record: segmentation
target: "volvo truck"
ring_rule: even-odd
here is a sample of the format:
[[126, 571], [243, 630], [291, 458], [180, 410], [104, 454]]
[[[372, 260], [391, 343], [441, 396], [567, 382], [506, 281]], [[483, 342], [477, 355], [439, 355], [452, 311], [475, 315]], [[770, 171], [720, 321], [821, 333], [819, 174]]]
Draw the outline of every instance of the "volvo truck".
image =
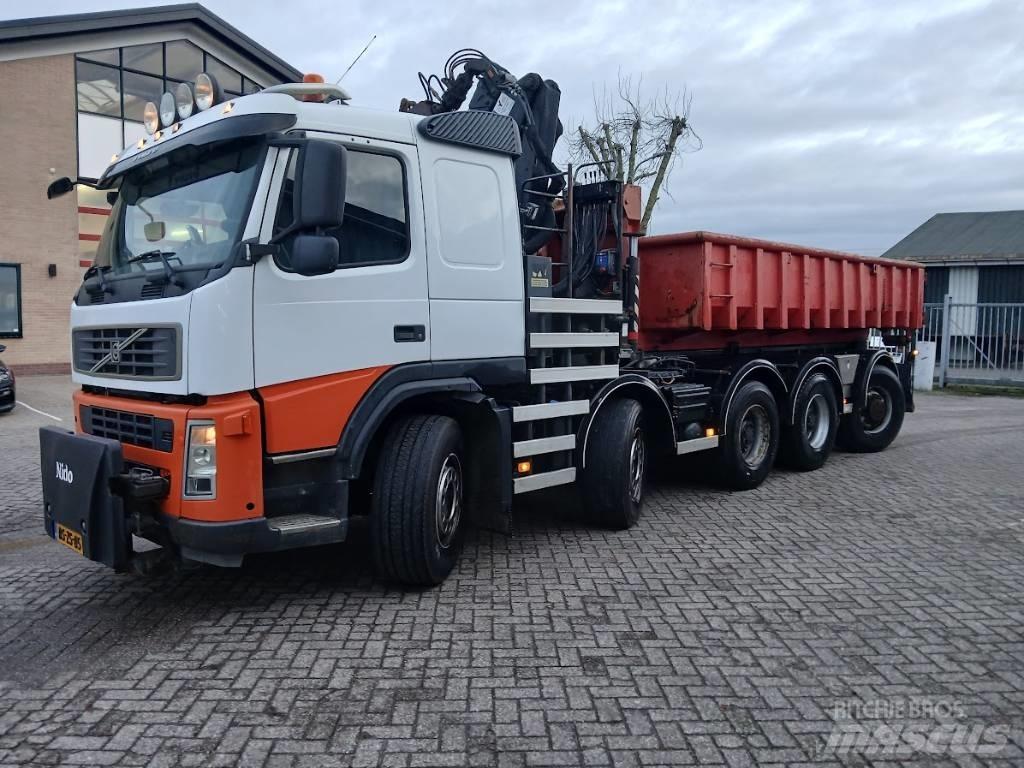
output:
[[509, 531], [516, 498], [560, 485], [577, 494], [592, 524], [626, 530], [640, 520], [651, 462], [660, 456], [705, 453], [723, 488], [752, 489], [780, 462], [804, 471], [821, 467], [838, 441], [853, 451], [882, 451], [896, 436], [912, 401], [913, 330], [920, 325], [923, 271], [916, 265], [707, 233], [640, 237], [640, 191], [608, 178], [601, 167], [557, 168], [550, 155], [559, 134], [557, 84], [533, 74], [520, 79], [472, 51], [426, 84], [426, 98], [391, 112], [358, 108], [343, 89], [316, 79], [225, 100], [207, 74], [146, 108], [147, 136], [116, 154], [99, 180], [61, 179], [49, 187], [53, 197], [85, 182], [107, 192], [111, 210], [95, 259], [70, 307], [75, 430], [41, 429], [44, 530], [76, 553], [120, 571], [147, 569], [162, 560], [238, 567], [248, 554], [342, 542], [356, 518], [365, 518], [374, 565], [384, 579], [408, 585], [437, 585], [453, 570], [467, 524]]

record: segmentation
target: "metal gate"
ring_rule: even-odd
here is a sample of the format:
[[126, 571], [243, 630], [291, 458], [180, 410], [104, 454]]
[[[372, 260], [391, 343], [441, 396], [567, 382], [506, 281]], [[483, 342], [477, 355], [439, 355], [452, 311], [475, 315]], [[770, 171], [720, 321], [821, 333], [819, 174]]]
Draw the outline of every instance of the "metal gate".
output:
[[942, 304], [924, 304], [924, 327], [919, 331], [918, 340], [936, 342], [936, 376], [940, 387], [949, 382], [985, 384], [1007, 384], [1024, 387], [1024, 303], [953, 303], [951, 296], [947, 294]]

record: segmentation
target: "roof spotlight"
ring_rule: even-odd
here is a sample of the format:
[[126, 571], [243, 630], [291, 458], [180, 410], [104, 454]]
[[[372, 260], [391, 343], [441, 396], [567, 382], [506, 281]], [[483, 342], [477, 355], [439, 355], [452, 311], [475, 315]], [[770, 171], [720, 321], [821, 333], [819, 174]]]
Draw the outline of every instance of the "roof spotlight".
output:
[[175, 88], [175, 99], [179, 118], [183, 120], [189, 117], [194, 112], [194, 102], [192, 90], [188, 83], [182, 82]]
[[168, 127], [175, 122], [176, 112], [176, 104], [174, 95], [170, 92], [165, 92], [161, 98], [159, 106], [159, 112], [160, 122], [163, 127]]
[[157, 106], [153, 101], [145, 103], [143, 117], [143, 121], [146, 132], [151, 135], [157, 131], [159, 127], [159, 111]]
[[214, 77], [207, 73], [201, 73], [196, 77], [195, 84], [195, 101], [197, 106], [200, 110], [204, 110], [208, 109], [221, 100], [221, 91], [219, 85]]

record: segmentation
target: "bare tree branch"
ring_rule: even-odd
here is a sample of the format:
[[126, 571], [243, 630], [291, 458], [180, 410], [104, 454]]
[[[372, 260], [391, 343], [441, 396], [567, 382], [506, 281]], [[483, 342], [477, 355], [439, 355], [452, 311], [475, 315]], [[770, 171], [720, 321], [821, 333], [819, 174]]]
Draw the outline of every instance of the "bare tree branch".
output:
[[607, 178], [611, 178], [606, 160], [598, 153], [598, 144], [590, 133], [581, 126], [578, 129], [581, 144], [586, 149], [590, 156]]
[[674, 158], [675, 148], [679, 138], [686, 127], [686, 118], [676, 116], [672, 122], [665, 150], [662, 155], [658, 170], [650, 189], [640, 228], [642, 232], [646, 232], [663, 183]]
[[652, 97], [645, 96], [642, 90], [642, 78], [633, 79], [620, 73], [615, 92], [606, 87], [593, 95], [594, 120], [592, 129], [584, 124], [571, 133], [570, 156], [576, 163], [597, 162], [604, 177], [646, 187], [646, 200], [641, 226], [646, 231], [676, 163], [683, 154], [699, 150], [702, 142], [689, 123], [691, 97], [686, 90], [674, 91], [667, 88]]
[[630, 130], [630, 139], [628, 159], [628, 171], [626, 179], [627, 183], [635, 183], [635, 176], [638, 145], [642, 123], [638, 113], [637, 113]]
[[621, 166], [614, 163], [616, 152], [616, 143], [612, 135], [610, 122], [605, 121], [602, 126], [604, 137], [604, 144], [608, 158], [613, 164], [610, 169], [609, 178], [619, 178], [621, 173]]
[[582, 145], [587, 149], [594, 162], [601, 162], [601, 158], [599, 157], [591, 135], [581, 125], [578, 130], [578, 131]]

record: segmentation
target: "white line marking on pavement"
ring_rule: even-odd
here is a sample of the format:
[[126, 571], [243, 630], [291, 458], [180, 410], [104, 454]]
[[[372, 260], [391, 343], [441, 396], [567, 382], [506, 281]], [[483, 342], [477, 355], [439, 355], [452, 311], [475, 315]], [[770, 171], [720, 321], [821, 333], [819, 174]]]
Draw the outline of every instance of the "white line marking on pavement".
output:
[[59, 422], [64, 420], [59, 417], [55, 416], [46, 412], [35, 408], [22, 401], [15, 401], [20, 405], [26, 408], [31, 411]]

